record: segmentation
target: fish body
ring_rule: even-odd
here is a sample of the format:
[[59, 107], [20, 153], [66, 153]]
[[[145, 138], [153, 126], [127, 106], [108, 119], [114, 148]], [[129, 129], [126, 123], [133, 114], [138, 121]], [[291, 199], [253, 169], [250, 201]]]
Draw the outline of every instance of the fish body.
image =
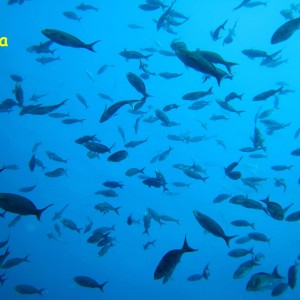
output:
[[127, 158], [128, 156], [128, 152], [125, 150], [121, 150], [119, 151], [118, 151], [110, 155], [107, 159], [108, 161], [115, 162], [119, 162]]
[[229, 243], [232, 238], [236, 237], [236, 235], [232, 236], [226, 236], [226, 235], [221, 227], [218, 223], [208, 216], [198, 211], [194, 210], [193, 213], [196, 219], [201, 226], [206, 230], [214, 235], [218, 237], [221, 237], [226, 243], [229, 248]]
[[77, 276], [73, 278], [75, 282], [79, 285], [83, 287], [92, 288], [99, 288], [103, 293], [103, 290], [104, 286], [109, 282], [107, 281], [103, 282], [105, 283], [99, 284], [98, 282], [91, 278], [86, 276]]
[[296, 31], [300, 28], [300, 18], [296, 18], [291, 20], [290, 20], [285, 23], [278, 28], [274, 33], [272, 36], [271, 40], [271, 44], [276, 44], [284, 41], [290, 38], [294, 33]]
[[277, 268], [278, 267], [275, 267], [272, 273], [270, 273], [260, 272], [253, 275], [251, 277], [247, 284], [246, 289], [248, 291], [259, 291], [271, 288], [277, 283], [281, 281], [282, 281], [283, 277], [279, 275]]
[[37, 209], [33, 202], [27, 198], [16, 194], [8, 193], [0, 193], [0, 208], [1, 208], [5, 211], [21, 215], [34, 215], [36, 216], [38, 220], [40, 220], [41, 214], [49, 207], [53, 205], [54, 204], [51, 204], [47, 206], [42, 209]]
[[94, 45], [99, 42], [99, 40], [94, 42], [90, 44], [86, 44], [80, 40], [76, 37], [68, 33], [59, 30], [53, 29], [45, 29], [41, 31], [43, 32], [42, 33], [53, 42], [54, 42], [60, 45], [76, 48], [84, 48], [90, 50], [88, 51], [96, 52], [93, 48]]
[[127, 75], [126, 75], [129, 82], [135, 89], [145, 97], [147, 97], [149, 96], [146, 91], [146, 87], [142, 79], [137, 75], [131, 72], [128, 72]]
[[132, 104], [141, 101], [139, 100], [124, 100], [115, 103], [108, 107], [108, 108], [106, 107], [100, 118], [100, 121], [98, 122], [102, 123], [106, 121], [115, 115], [118, 110], [125, 105], [129, 104], [132, 105]]
[[69, 219], [63, 218], [62, 220], [61, 218], [61, 223], [66, 227], [79, 233], [80, 233], [80, 232], [82, 228], [78, 228], [74, 221], [73, 221]]
[[186, 237], [183, 245], [181, 249], [172, 250], [166, 253], [160, 261], [154, 273], [154, 278], [155, 280], [162, 279], [164, 284], [170, 279], [176, 267], [180, 261], [181, 258], [184, 253], [198, 251], [196, 250], [191, 248], [188, 244], [186, 239]]
[[46, 288], [38, 289], [33, 286], [24, 284], [20, 284], [15, 286], [15, 290], [20, 294], [28, 295], [37, 294], [42, 295], [42, 293], [45, 289]]

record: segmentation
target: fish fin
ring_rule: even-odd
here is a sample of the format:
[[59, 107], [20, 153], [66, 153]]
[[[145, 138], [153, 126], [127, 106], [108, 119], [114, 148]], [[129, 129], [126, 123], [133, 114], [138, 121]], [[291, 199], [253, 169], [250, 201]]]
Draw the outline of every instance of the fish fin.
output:
[[42, 209], [36, 211], [36, 214], [35, 214], [38, 220], [40, 221], [41, 214], [48, 208], [54, 204], [51, 204]]
[[85, 44], [84, 47], [92, 52], [96, 52], [93, 48], [93, 46], [97, 43], [101, 41], [99, 40], [96, 41], [90, 44]]
[[194, 249], [189, 246], [185, 235], [184, 245], [183, 243], [182, 251], [183, 253], [187, 252], [191, 252], [198, 251], [198, 249]]
[[109, 281], [107, 281], [103, 282], [103, 283], [99, 285], [99, 289], [103, 292], [105, 291], [103, 289], [104, 287], [108, 282]]
[[238, 236], [239, 235], [235, 235], [231, 236], [225, 236], [224, 239], [228, 247], [230, 247], [229, 243], [231, 239], [232, 239]]

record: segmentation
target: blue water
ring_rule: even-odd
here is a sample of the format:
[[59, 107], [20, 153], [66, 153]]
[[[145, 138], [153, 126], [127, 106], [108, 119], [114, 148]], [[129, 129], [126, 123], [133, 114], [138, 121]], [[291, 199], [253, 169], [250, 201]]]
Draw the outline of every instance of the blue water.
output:
[[[299, 140], [294, 139], [294, 133], [300, 127], [298, 90], [299, 50], [299, 32], [281, 44], [271, 45], [270, 40], [275, 30], [285, 22], [279, 11], [290, 7], [285, 1], [268, 1], [268, 5], [234, 10], [240, 1], [216, 1], [178, 0], [173, 8], [189, 17], [188, 21], [174, 29], [178, 35], [172, 35], [163, 30], [157, 31], [153, 19], [158, 19], [164, 12], [160, 9], [148, 12], [139, 9], [140, 1], [101, 1], [91, 0], [87, 3], [99, 8], [99, 12], [75, 10], [80, 1], [45, 1], [30, 0], [21, 5], [1, 3], [0, 35], [8, 37], [9, 47], [0, 49], [1, 61], [1, 101], [16, 97], [12, 92], [15, 86], [9, 75], [17, 74], [23, 77], [24, 105], [37, 104], [28, 100], [32, 94], [48, 94], [37, 102], [48, 106], [70, 99], [55, 112], [69, 113], [72, 118], [86, 119], [82, 124], [65, 125], [58, 119], [27, 114], [20, 117], [20, 108], [16, 107], [9, 113], [3, 112], [0, 119], [1, 161], [3, 165], [17, 164], [18, 169], [1, 171], [0, 192], [21, 194], [31, 200], [39, 208], [54, 204], [42, 214], [40, 223], [34, 216], [24, 216], [13, 228], [7, 225], [16, 216], [8, 212], [0, 222], [0, 242], [9, 237], [10, 258], [29, 256], [30, 262], [21, 264], [4, 272], [7, 280], [0, 289], [0, 299], [9, 300], [41, 297], [16, 294], [14, 287], [19, 284], [28, 284], [45, 289], [42, 299], [146, 299], [227, 299], [271, 299], [271, 291], [246, 292], [246, 285], [251, 275], [257, 272], [271, 272], [277, 264], [279, 273], [284, 276], [299, 254], [299, 223], [274, 220], [263, 212], [236, 206], [226, 201], [219, 204], [211, 203], [219, 193], [242, 194], [258, 201], [267, 197], [285, 207], [294, 202], [288, 213], [299, 210], [299, 171], [298, 157], [290, 155], [291, 151], [299, 147]], [[167, 57], [155, 52], [147, 62], [150, 71], [184, 73], [180, 77], [168, 80], [156, 75], [144, 81], [150, 96], [142, 110], [146, 112], [144, 118], [154, 115], [154, 111], [174, 102], [182, 106], [168, 113], [168, 118], [181, 124], [170, 128], [159, 125], [160, 121], [151, 124], [141, 121], [138, 134], [134, 133], [133, 126], [138, 116], [128, 112], [130, 106], [122, 107], [116, 115], [100, 125], [99, 119], [109, 101], [99, 98], [98, 92], [108, 94], [116, 101], [142, 98], [140, 94], [127, 82], [126, 72], [140, 73], [138, 60], [127, 61], [118, 54], [125, 49], [139, 51], [140, 48], [153, 47], [171, 51], [170, 44], [174, 38], [181, 38], [190, 50], [202, 49], [217, 52], [227, 60], [239, 63], [232, 68], [233, 80], [224, 79], [219, 88], [214, 77], [202, 84], [202, 74], [186, 66], [176, 57]], [[254, 268], [242, 279], [235, 280], [231, 277], [239, 265], [250, 257], [235, 259], [227, 255], [229, 249], [223, 240], [203, 231], [193, 216], [192, 210], [198, 210], [210, 216], [220, 224], [227, 235], [247, 235], [253, 229], [233, 227], [230, 222], [236, 219], [244, 219], [255, 223], [257, 231], [266, 234], [271, 240], [270, 244], [252, 241], [242, 246], [248, 249], [254, 245], [255, 253], [263, 253], [265, 257], [260, 266]], [[258, 126], [265, 140], [266, 152], [267, 158], [253, 159], [238, 149], [252, 145], [250, 138], [253, 134], [255, 115], [261, 106], [263, 110], [273, 108], [274, 97], [262, 102], [253, 102], [251, 98], [264, 91], [278, 88], [277, 81], [283, 81], [295, 92], [280, 96], [279, 108], [270, 118], [291, 125], [268, 136], [262, 123]], [[97, 257], [98, 247], [85, 242], [91, 233], [79, 234], [66, 228], [59, 222], [62, 233], [61, 240], [49, 239], [47, 233], [55, 234], [52, 216], [66, 204], [70, 204], [62, 216], [74, 221], [80, 228], [84, 228], [90, 217], [94, 223], [93, 228], [116, 225], [114, 245], [104, 257]], [[40, 31], [46, 28], [58, 29], [74, 35], [86, 43], [102, 40], [94, 46], [95, 52], [53, 44], [50, 49], [57, 49], [54, 56], [62, 59], [42, 66], [35, 59], [45, 54], [29, 53], [26, 48], [47, 41]], [[127, 141], [149, 138], [147, 142], [133, 149], [128, 149], [128, 158], [118, 163], [107, 161], [108, 153], [89, 159], [86, 148], [73, 142], [81, 136], [97, 134], [102, 143], [110, 147], [115, 143], [112, 152], [124, 149], [118, 126], [124, 129]], [[182, 247], [185, 235], [190, 246], [199, 250], [193, 253], [184, 254], [171, 279], [164, 285], [152, 278], [157, 265], [165, 253]], [[161, 188], [148, 188], [137, 176], [127, 177], [124, 173], [131, 167], [144, 168], [148, 177], [155, 177], [155, 169], [159, 169], [166, 179], [171, 196]], [[272, 53], [282, 49], [282, 59], [289, 60], [276, 68], [260, 66], [260, 59], [251, 60], [240, 51], [253, 48]], [[258, 176], [269, 179], [260, 184], [256, 192], [239, 181], [234, 181], [225, 176], [224, 168], [244, 155], [237, 169], [242, 172], [243, 177]], [[201, 110], [191, 111], [181, 97], [188, 92], [207, 89], [212, 86], [213, 94], [206, 97], [211, 103]], [[62, 167], [67, 169], [67, 176], [49, 179], [39, 167], [31, 173], [28, 166], [33, 146], [36, 142], [42, 142], [35, 156], [44, 162], [47, 171]], [[143, 234], [143, 216], [148, 206], [159, 213], [180, 220], [180, 226], [172, 222], [160, 226], [152, 220], [148, 236]], [[178, 163], [191, 165], [195, 162], [205, 168], [209, 177], [205, 183], [188, 177], [171, 165]], [[232, 91], [243, 94], [243, 99], [230, 102], [236, 109], [245, 111], [241, 116], [222, 110], [214, 100], [223, 98]], [[117, 198], [107, 198], [93, 193], [104, 188], [101, 184], [107, 180], [121, 181], [124, 185]], [[103, 292], [78, 286], [72, 279], [79, 275], [89, 276], [101, 283], [108, 280]], [[185, 134], [192, 136], [206, 135], [207, 139], [197, 143], [185, 143], [167, 140], [167, 134]], [[94, 209], [95, 204], [105, 201], [114, 206], [121, 206], [119, 216], [113, 212], [103, 215]], [[200, 273], [208, 262], [211, 274], [208, 280], [189, 282], [186, 277]], [[217, 42], [211, 39], [210, 32], [226, 20], [230, 19]], [[231, 44], [222, 45], [227, 32], [237, 20], [236, 34]], [[170, 146], [174, 148], [163, 162], [149, 163], [154, 156], [167, 150]], [[67, 164], [49, 160], [46, 154], [47, 149], [68, 160]], [[282, 299], [299, 299], [299, 287], [282, 295]], [[65, 11], [74, 11], [82, 18], [81, 22], [68, 19], [61, 13]], [[276, 172], [269, 167], [282, 164], [294, 165], [290, 171]], [[286, 191], [274, 186], [274, 177], [283, 178], [287, 185]], [[222, 113], [229, 117], [227, 121], [210, 121], [211, 115]], [[141, 221], [141, 225], [127, 226], [126, 221], [130, 214]], [[176, 181], [191, 183], [190, 188], [178, 188], [171, 184]], [[17, 189], [36, 184], [36, 188], [30, 193], [22, 193]], [[87, 110], [78, 100], [75, 93], [80, 93], [88, 102]], [[96, 72], [103, 64], [114, 65], [99, 76]], [[157, 239], [156, 246], [144, 251], [143, 244]], [[144, 29], [130, 29], [127, 24], [139, 24]], [[216, 139], [224, 140], [227, 150], [217, 144]], [[239, 248], [232, 240], [230, 249]], [[207, 122], [207, 130], [202, 127], [200, 122]]]

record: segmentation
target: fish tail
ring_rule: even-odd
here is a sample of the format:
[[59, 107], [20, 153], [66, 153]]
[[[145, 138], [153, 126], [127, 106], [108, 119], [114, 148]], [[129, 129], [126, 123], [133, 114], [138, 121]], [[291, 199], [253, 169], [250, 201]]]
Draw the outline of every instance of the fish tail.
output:
[[39, 290], [38, 289], [37, 293], [42, 296], [44, 295], [42, 294], [45, 289], [46, 288], [43, 288]]
[[250, 223], [250, 227], [255, 230], [256, 230], [255, 225], [255, 223]]
[[117, 207], [115, 208], [114, 209], [115, 212], [118, 216], [119, 214], [119, 209], [122, 207]]
[[198, 251], [198, 249], [194, 249], [189, 246], [185, 235], [184, 245], [183, 243], [182, 251], [183, 253], [187, 252], [191, 252]]
[[103, 292], [105, 291], [103, 289], [104, 287], [108, 282], [109, 281], [105, 281], [105, 282], [99, 285], [99, 289]]
[[97, 43], [101, 41], [99, 40], [96, 41], [90, 44], [85, 44], [85, 48], [89, 50], [89, 51], [96, 52], [93, 48], [93, 46]]
[[225, 236], [224, 239], [228, 247], [230, 247], [229, 242], [230, 244], [230, 240], [238, 236], [239, 235], [235, 235], [231, 236]]
[[37, 209], [36, 216], [39, 221], [40, 221], [41, 214], [48, 208], [54, 204], [51, 204], [42, 209], [38, 210]]
[[226, 65], [226, 68], [230, 74], [232, 74], [231, 71], [231, 67], [236, 66], [234, 65], [238, 65], [238, 63], [230, 62], [226, 62], [225, 67]]
[[148, 55], [147, 55], [143, 58], [147, 59], [153, 55], [154, 54], [150, 54]]

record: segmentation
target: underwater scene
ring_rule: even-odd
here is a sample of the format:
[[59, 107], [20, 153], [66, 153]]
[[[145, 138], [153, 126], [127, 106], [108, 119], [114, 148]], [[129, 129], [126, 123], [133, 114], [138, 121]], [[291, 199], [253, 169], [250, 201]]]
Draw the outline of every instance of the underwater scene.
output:
[[0, 4], [0, 55], [1, 59], [0, 138], [0, 300], [34, 299], [65, 300], [71, 299], [148, 300], [159, 299], [254, 300], [279, 299], [300, 300], [299, 277], [300, 251], [300, 96], [299, 92], [300, 48], [300, 2], [267, 0], [200, 1], [196, 0], [60, 0], [3, 0]]

